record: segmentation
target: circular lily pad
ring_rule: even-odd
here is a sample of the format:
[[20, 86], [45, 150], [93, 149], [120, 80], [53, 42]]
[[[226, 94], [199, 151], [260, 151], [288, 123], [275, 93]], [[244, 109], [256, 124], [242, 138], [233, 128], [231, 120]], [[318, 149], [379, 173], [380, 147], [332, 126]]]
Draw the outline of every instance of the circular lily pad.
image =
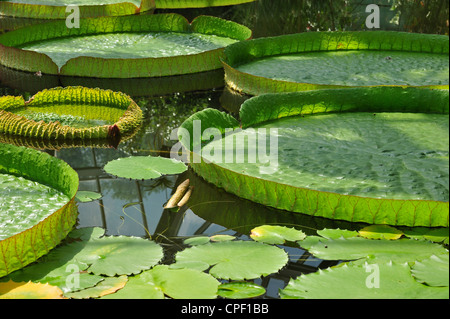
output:
[[268, 93], [300, 91], [314, 89], [390, 85], [397, 86], [448, 87], [449, 57], [449, 41], [447, 36], [403, 33], [401, 32], [371, 31], [369, 32], [313, 32], [259, 39], [231, 45], [225, 51], [224, 64], [227, 84], [233, 89], [254, 95]]
[[0, 133], [9, 136], [30, 139], [36, 141], [47, 141], [50, 147], [55, 141], [65, 142], [67, 146], [76, 146], [88, 141], [97, 141], [109, 146], [117, 146], [119, 142], [127, 139], [134, 135], [142, 122], [142, 112], [139, 106], [128, 96], [124, 94], [107, 90], [91, 89], [80, 87], [68, 87], [45, 90], [38, 93], [26, 102], [20, 97], [7, 96], [0, 99]]
[[[374, 224], [417, 226], [448, 226], [449, 175], [448, 170], [449, 135], [448, 116], [448, 90], [428, 90], [413, 88], [382, 87], [326, 90], [280, 94], [267, 94], [247, 100], [240, 109], [241, 124], [224, 113], [210, 109], [199, 112], [183, 123], [180, 133], [180, 140], [184, 146], [194, 152], [190, 164], [195, 171], [210, 182], [232, 193], [268, 206], [295, 212], [336, 219]], [[202, 136], [195, 136], [196, 130], [203, 132]]]
[[141, 78], [169, 76], [195, 73], [214, 70], [222, 68], [220, 60], [225, 46], [251, 37], [251, 31], [246, 27], [233, 22], [214, 17], [200, 16], [190, 23], [182, 16], [177, 14], [157, 14], [155, 15], [138, 15], [119, 17], [105, 17], [80, 20], [80, 28], [68, 29], [64, 21], [58, 21], [26, 27], [0, 36], [0, 64], [14, 69], [58, 75], [103, 78]]
[[83, 18], [90, 17], [111, 16], [132, 15], [141, 12], [151, 11], [155, 8], [154, 0], [102, 0], [101, 2], [93, 0], [6, 0], [0, 1], [0, 15], [23, 18], [46, 19], [66, 19], [69, 13], [66, 9], [68, 5], [78, 6], [80, 15]]
[[140, 156], [134, 156], [136, 157], [131, 157], [114, 160], [106, 164], [104, 170], [108, 173], [117, 177], [142, 180], [153, 179], [159, 178], [163, 175], [169, 175], [180, 174], [187, 170], [187, 166], [182, 162], [173, 159], [158, 157], [154, 157], [150, 156], [146, 157]]
[[31, 263], [46, 254], [64, 239], [76, 222], [78, 212], [75, 203], [75, 196], [78, 189], [78, 174], [64, 162], [45, 153], [21, 147], [4, 144], [0, 144], [0, 277], [6, 275]]
[[225, 241], [227, 242], [210, 243], [189, 248], [176, 254], [176, 264], [181, 263], [188, 268], [191, 262], [196, 268], [200, 262], [213, 267], [209, 271], [210, 274], [217, 278], [237, 280], [253, 279], [279, 271], [289, 261], [286, 252], [282, 249], [257, 242], [243, 241]]

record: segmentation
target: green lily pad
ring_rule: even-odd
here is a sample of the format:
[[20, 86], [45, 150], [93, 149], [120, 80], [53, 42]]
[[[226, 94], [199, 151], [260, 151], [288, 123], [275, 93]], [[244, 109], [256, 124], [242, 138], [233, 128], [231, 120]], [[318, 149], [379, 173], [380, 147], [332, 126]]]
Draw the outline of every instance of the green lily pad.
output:
[[199, 262], [208, 264], [211, 268], [208, 272], [216, 278], [235, 280], [253, 279], [279, 271], [288, 261], [288, 256], [284, 250], [276, 247], [260, 243], [247, 241], [226, 241], [228, 242], [211, 243], [189, 248], [176, 254], [176, 264], [180, 262], [184, 265], [190, 265], [185, 262]]
[[408, 239], [401, 239], [393, 241], [387, 240], [375, 240], [358, 237], [351, 238], [325, 239], [319, 240], [315, 243], [308, 245], [311, 247], [305, 248], [300, 241], [299, 245], [306, 249], [317, 258], [329, 260], [353, 260], [366, 258], [370, 257], [379, 260], [392, 260], [398, 262], [408, 262], [427, 258], [434, 254], [441, 254], [447, 250], [442, 246], [428, 241], [423, 241]]
[[159, 263], [163, 256], [163, 251], [161, 246], [152, 241], [146, 239], [135, 237], [118, 236], [116, 237], [104, 237], [83, 242], [75, 242], [61, 247], [51, 252], [48, 256], [48, 260], [75, 260], [89, 265], [88, 272], [98, 275], [114, 276], [117, 275], [129, 275], [136, 274], [142, 271], [150, 268]]
[[166, 9], [195, 8], [212, 7], [219, 6], [226, 6], [252, 2], [256, 0], [155, 0], [157, 9]]
[[268, 244], [283, 244], [287, 241], [298, 241], [302, 240], [306, 238], [306, 234], [299, 230], [282, 226], [263, 225], [252, 229], [250, 237], [255, 241], [262, 242]]
[[76, 222], [78, 213], [75, 203], [75, 196], [79, 186], [78, 174], [68, 165], [60, 160], [40, 151], [0, 143], [0, 205], [0, 277], [22, 268], [43, 256], [60, 243], [68, 234]]
[[160, 177], [163, 175], [170, 175], [181, 174], [187, 170], [187, 166], [182, 162], [172, 159], [148, 156], [149, 157], [139, 156], [123, 158], [108, 162], [104, 168], [107, 173], [117, 177], [142, 180], [155, 179]]
[[153, 10], [155, 6], [154, 0], [102, 0], [101, 2], [93, 0], [75, 0], [71, 1], [65, 0], [2, 0], [0, 3], [0, 15], [25, 18], [42, 19], [66, 19], [69, 13], [66, 12], [66, 7], [70, 5], [78, 6], [80, 17], [86, 18], [88, 17], [111, 16], [132, 15], [141, 12], [147, 12]]
[[253, 95], [268, 93], [290, 92], [317, 89], [326, 89], [386, 85], [394, 85], [448, 88], [449, 57], [449, 40], [447, 36], [408, 33], [404, 32], [381, 31], [359, 32], [346, 31], [344, 32], [309, 32], [257, 39], [231, 45], [226, 48], [224, 63], [227, 85], [234, 89]]
[[172, 269], [165, 265], [158, 265], [152, 269], [143, 272], [136, 276], [130, 277], [128, 282], [123, 289], [114, 294], [109, 295], [103, 298], [110, 299], [163, 299], [165, 295], [174, 299], [213, 299], [217, 297], [217, 290], [220, 283], [213, 277], [203, 272], [191, 269]]
[[420, 261], [416, 261], [411, 270], [412, 274], [416, 280], [429, 286], [444, 287], [449, 287], [449, 256], [448, 252], [444, 254], [434, 255], [426, 259]]
[[88, 191], [78, 191], [76, 197], [77, 201], [84, 203], [85, 203], [97, 200], [103, 197], [102, 196], [100, 193]]
[[123, 275], [118, 277], [107, 277], [96, 285], [92, 287], [74, 292], [70, 293], [65, 293], [64, 296], [68, 298], [77, 299], [83, 299], [98, 298], [114, 293], [118, 290], [124, 287], [128, 280], [127, 276]]
[[[286, 299], [396, 299], [448, 299], [449, 295], [448, 288], [438, 287], [429, 287], [417, 282], [411, 275], [410, 269], [407, 263], [400, 263], [386, 262], [373, 265], [366, 264], [362, 265], [346, 264], [336, 267], [320, 270], [316, 273], [304, 275], [290, 281], [287, 287], [280, 292], [281, 298]], [[379, 274], [379, 278], [375, 277]]]
[[330, 239], [337, 239], [342, 237], [345, 238], [355, 237], [358, 236], [358, 232], [356, 231], [345, 230], [339, 229], [323, 229], [317, 231], [317, 234], [325, 238]]
[[393, 227], [386, 225], [372, 225], [364, 228], [359, 231], [360, 236], [370, 239], [382, 239], [395, 240], [400, 238], [403, 234], [403, 232]]
[[194, 171], [209, 182], [231, 193], [267, 206], [289, 211], [327, 218], [372, 224], [435, 227], [448, 226], [449, 175], [448, 166], [449, 139], [448, 128], [448, 90], [427, 90], [416, 88], [379, 87], [367, 88], [320, 90], [280, 94], [266, 94], [246, 100], [240, 110], [240, 123], [218, 110], [209, 109], [196, 113], [184, 122], [179, 132], [179, 138], [184, 147], [190, 150], [190, 165]]
[[225, 283], [220, 285], [218, 289], [218, 295], [224, 298], [233, 299], [243, 299], [254, 298], [262, 295], [266, 292], [265, 288], [264, 288], [259, 285], [249, 282], [231, 282]]

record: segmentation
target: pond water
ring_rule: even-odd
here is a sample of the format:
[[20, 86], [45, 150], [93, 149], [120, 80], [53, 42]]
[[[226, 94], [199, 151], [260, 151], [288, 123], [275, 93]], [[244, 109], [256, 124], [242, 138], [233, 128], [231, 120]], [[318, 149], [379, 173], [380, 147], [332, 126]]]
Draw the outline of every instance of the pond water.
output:
[[[229, 234], [248, 240], [251, 228], [266, 224], [294, 227], [312, 235], [318, 229], [328, 228], [361, 229], [361, 225], [316, 218], [268, 208], [234, 196], [205, 182], [190, 171], [178, 176], [168, 176], [149, 181], [136, 181], [111, 177], [102, 168], [111, 160], [134, 155], [148, 155], [168, 157], [171, 147], [175, 142], [169, 136], [184, 120], [197, 111], [208, 108], [231, 111], [236, 110], [245, 97], [232, 96], [216, 76], [208, 75], [206, 82], [212, 82], [208, 90], [170, 91], [171, 84], [161, 84], [161, 94], [144, 79], [141, 83], [136, 79], [114, 83], [113, 90], [121, 90], [132, 97], [144, 111], [144, 124], [139, 132], [131, 139], [119, 145], [117, 149], [83, 147], [44, 151], [67, 162], [80, 174], [80, 190], [101, 193], [102, 199], [92, 202], [79, 204], [79, 218], [77, 227], [105, 227], [107, 235], [149, 236], [167, 245], [168, 250], [174, 252], [180, 249], [180, 243], [187, 237], [201, 235]], [[286, 0], [280, 1], [262, 0], [258, 2], [232, 7], [180, 10], [161, 10], [157, 12], [175, 12], [185, 15], [189, 20], [201, 14], [213, 15], [243, 23], [253, 29], [255, 37], [320, 30], [361, 29], [361, 24], [351, 18], [359, 16], [343, 5], [344, 1], [325, 2], [319, 1]], [[289, 280], [301, 274], [313, 272], [337, 263], [315, 258], [306, 251], [296, 247], [282, 246], [291, 256], [288, 265], [278, 273], [255, 281], [267, 289], [266, 298], [279, 298], [279, 289], [284, 288]], [[27, 99], [37, 91], [63, 84], [57, 79], [0, 69], [0, 95], [22, 95]], [[189, 178], [195, 189], [189, 204], [177, 212], [162, 208], [178, 185]], [[425, 31], [434, 27], [431, 33], [445, 33], [446, 29], [439, 20], [440, 14], [433, 11], [432, 16], [418, 16]], [[83, 84], [90, 87], [101, 86], [94, 80], [75, 79], [78, 85]], [[186, 76], [183, 80], [189, 85], [193, 80]], [[390, 24], [386, 29], [401, 28]], [[403, 23], [407, 24], [409, 17], [403, 17]], [[3, 23], [0, 17], [0, 30]]]

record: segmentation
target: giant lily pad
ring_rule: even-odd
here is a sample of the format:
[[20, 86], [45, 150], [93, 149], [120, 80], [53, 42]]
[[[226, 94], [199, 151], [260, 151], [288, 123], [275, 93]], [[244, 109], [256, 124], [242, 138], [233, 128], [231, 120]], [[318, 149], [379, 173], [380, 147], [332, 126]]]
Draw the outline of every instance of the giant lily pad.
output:
[[3, 0], [0, 3], [0, 15], [15, 17], [41, 19], [66, 19], [70, 12], [66, 12], [66, 8], [70, 5], [79, 7], [80, 13], [80, 17], [90, 17], [113, 16], [132, 15], [141, 12], [145, 12], [153, 10], [155, 6], [154, 0], [103, 0], [101, 1], [89, 0]]
[[[362, 265], [346, 264], [340, 267], [330, 268], [311, 274], [303, 275], [296, 279], [290, 281], [287, 287], [280, 292], [281, 297], [287, 299], [402, 299], [448, 299], [449, 295], [448, 287], [429, 287], [418, 282], [411, 276], [410, 268], [407, 263], [382, 262], [374, 265], [366, 264]], [[379, 283], [371, 278], [376, 271], [379, 276]]]
[[225, 46], [251, 37], [251, 31], [244, 26], [218, 18], [206, 16], [200, 16], [190, 23], [181, 15], [172, 14], [113, 17], [106, 17], [91, 19], [81, 19], [80, 28], [68, 29], [64, 21], [58, 21], [27, 27], [0, 35], [0, 63], [10, 68], [26, 71], [73, 76], [104, 78], [141, 78], [179, 75], [214, 70], [222, 68], [220, 60]]
[[190, 165], [198, 174], [214, 184], [241, 197], [269, 206], [290, 211], [346, 221], [409, 226], [448, 226], [448, 114], [448, 107], [449, 93], [445, 90], [427, 90], [416, 88], [381, 87], [325, 90], [259, 96], [246, 101], [240, 111], [241, 123], [225, 113], [210, 109], [199, 112], [184, 122], [179, 132], [181, 143], [192, 152]]
[[441, 87], [448, 88], [449, 58], [449, 40], [447, 36], [380, 31], [370, 32], [314, 32], [259, 39], [234, 44], [226, 48], [224, 62], [227, 84], [233, 89], [254, 95], [265, 93], [288, 92], [316, 89], [386, 85], [430, 87]]
[[192, 8], [201, 8], [205, 7], [226, 6], [252, 2], [256, 0], [155, 0], [156, 4], [156, 8], [161, 9], [169, 9]]
[[124, 94], [96, 89], [90, 89], [79, 87], [57, 88], [40, 92], [34, 96], [26, 103], [22, 97], [6, 97], [0, 98], [0, 134], [15, 136], [37, 140], [68, 141], [104, 140], [116, 144], [118, 140], [128, 138], [135, 133], [142, 121], [142, 111], [133, 100]]
[[61, 160], [52, 157], [45, 153], [21, 147], [4, 144], [0, 144], [0, 277], [6, 275], [31, 263], [47, 253], [64, 239], [75, 223], [77, 218], [77, 209], [75, 203], [75, 196], [78, 189], [78, 176], [76, 172]]

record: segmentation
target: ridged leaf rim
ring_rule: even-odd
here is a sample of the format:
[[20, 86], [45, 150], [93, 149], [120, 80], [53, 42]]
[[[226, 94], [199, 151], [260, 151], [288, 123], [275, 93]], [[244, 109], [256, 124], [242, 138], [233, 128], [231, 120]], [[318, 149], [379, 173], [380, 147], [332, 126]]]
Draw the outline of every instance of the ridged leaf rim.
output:
[[[15, 3], [0, 1], [0, 15], [11, 17], [37, 19], [65, 19], [69, 15], [66, 12], [66, 6], [47, 5], [43, 5], [19, 3]], [[91, 17], [114, 16], [130, 15], [152, 11], [156, 8], [155, 0], [142, 0], [139, 7], [128, 1], [124, 0], [120, 3], [97, 5], [82, 5], [78, 6], [80, 10], [80, 17]]]
[[75, 198], [79, 185], [78, 174], [66, 163], [41, 151], [0, 143], [0, 172], [26, 178], [59, 190], [71, 199], [63, 207], [32, 227], [22, 232], [0, 241], [0, 277], [22, 268], [46, 254], [63, 240], [72, 229], [76, 222], [78, 215], [78, 210], [75, 202]]
[[[382, 199], [341, 194], [291, 186], [235, 172], [205, 160], [196, 152], [199, 144], [191, 139], [188, 144], [180, 132], [179, 139], [182, 145], [190, 151], [190, 165], [197, 174], [209, 182], [238, 196], [271, 207], [292, 212], [333, 219], [372, 224], [384, 224], [402, 226], [449, 227], [449, 202], [426, 200], [412, 200]], [[404, 112], [449, 114], [449, 90], [432, 90], [416, 88], [386, 87], [376, 87], [374, 88], [353, 88], [270, 94], [265, 94], [248, 100], [241, 106], [239, 122], [229, 115], [214, 109], [207, 109], [194, 114], [180, 126], [193, 136], [193, 121], [200, 119], [203, 131], [210, 127], [218, 128], [224, 134], [227, 129], [248, 128], [254, 125], [287, 117], [333, 112]], [[322, 95], [332, 99], [324, 102]], [[290, 108], [291, 103], [297, 103], [297, 107]], [[416, 212], [425, 212], [420, 216]], [[348, 211], [352, 212], [349, 216]]]
[[[94, 141], [112, 141], [114, 145], [117, 140], [126, 139], [133, 135], [141, 125], [143, 113], [139, 106], [128, 96], [120, 92], [114, 92], [110, 90], [92, 89], [81, 87], [69, 87], [63, 88], [60, 87], [41, 91], [34, 95], [29, 101], [25, 102], [22, 97], [5, 96], [0, 98], [0, 134], [6, 136], [10, 136], [40, 141], [49, 141], [50, 145], [54, 142], [58, 145], [65, 143], [69, 144], [75, 142]], [[42, 121], [37, 122], [22, 116], [14, 114], [14, 109], [20, 108], [26, 106], [37, 106], [52, 105], [54, 108], [65, 104], [71, 104], [101, 106], [107, 106], [117, 108], [123, 110], [123, 116], [115, 123], [111, 125], [105, 125], [88, 128], [76, 128], [60, 124], [59, 122], [54, 122], [46, 123]]]
[[[357, 86], [329, 85], [323, 84], [305, 83], [275, 80], [242, 72], [235, 68], [240, 65], [261, 58], [273, 56], [308, 52], [362, 50], [385, 51], [395, 51], [429, 53], [449, 55], [449, 37], [442, 35], [422, 34], [391, 31], [341, 31], [339, 32], [310, 32], [255, 39], [230, 45], [226, 47], [222, 61], [225, 72], [225, 80], [228, 86], [234, 90], [252, 95], [258, 95], [266, 93], [294, 92], [298, 91], [322, 89], [348, 88]], [[419, 87], [448, 89], [450, 85], [425, 85]], [[373, 86], [359, 86], [363, 87], [375, 87]]]
[[199, 16], [190, 23], [181, 14], [163, 14], [92, 18], [80, 19], [80, 28], [68, 29], [64, 21], [57, 21], [29, 26], [8, 32], [0, 36], [0, 64], [12, 69], [20, 70], [34, 73], [39, 71], [43, 74], [101, 78], [136, 78], [159, 77], [187, 74], [222, 69], [221, 58], [223, 54], [224, 48], [201, 52], [197, 54], [158, 58], [118, 59], [99, 58], [82, 56], [70, 59], [60, 69], [48, 55], [28, 50], [18, 49], [17, 46], [27, 43], [63, 37], [91, 35], [121, 32], [175, 32], [188, 33], [192, 32], [227, 37], [240, 41], [249, 39], [252, 35], [252, 31], [246, 27], [234, 22], [211, 16]]

